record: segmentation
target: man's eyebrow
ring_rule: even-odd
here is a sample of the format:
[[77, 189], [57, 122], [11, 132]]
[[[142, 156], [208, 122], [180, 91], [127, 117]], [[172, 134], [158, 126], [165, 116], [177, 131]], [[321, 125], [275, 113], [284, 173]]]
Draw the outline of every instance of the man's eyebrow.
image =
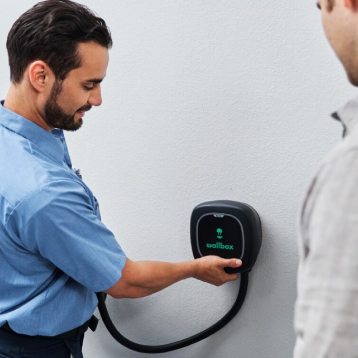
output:
[[102, 82], [104, 78], [101, 79], [95, 78], [91, 79], [90, 79], [83, 81], [85, 82], [100, 83]]

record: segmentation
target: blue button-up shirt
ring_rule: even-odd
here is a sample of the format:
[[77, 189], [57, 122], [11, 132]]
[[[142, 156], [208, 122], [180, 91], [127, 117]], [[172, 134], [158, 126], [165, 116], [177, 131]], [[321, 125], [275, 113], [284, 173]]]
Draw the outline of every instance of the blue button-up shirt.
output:
[[126, 257], [110, 230], [101, 222], [97, 201], [91, 191], [73, 170], [62, 130], [55, 130], [50, 133], [26, 119], [4, 108], [2, 102], [0, 106], [0, 326], [7, 322], [14, 331], [24, 334], [52, 336], [65, 332], [81, 325], [91, 317], [98, 303], [94, 292], [104, 291], [113, 286], [120, 278], [126, 261]]

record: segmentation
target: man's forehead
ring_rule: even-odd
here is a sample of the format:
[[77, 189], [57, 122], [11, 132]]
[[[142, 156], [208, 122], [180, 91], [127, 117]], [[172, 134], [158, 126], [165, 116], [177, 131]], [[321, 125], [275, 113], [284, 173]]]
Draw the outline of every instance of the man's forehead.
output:
[[102, 82], [106, 74], [109, 58], [108, 49], [94, 42], [88, 43], [80, 43], [78, 47], [78, 51], [81, 58], [81, 66], [78, 68], [71, 71], [76, 76], [80, 77], [81, 81], [89, 82], [98, 83]]

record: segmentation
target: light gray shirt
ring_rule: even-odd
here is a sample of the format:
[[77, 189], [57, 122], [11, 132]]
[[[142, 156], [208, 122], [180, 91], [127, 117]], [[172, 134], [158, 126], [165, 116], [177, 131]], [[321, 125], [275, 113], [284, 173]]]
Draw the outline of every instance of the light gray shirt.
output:
[[349, 358], [358, 357], [358, 97], [347, 104], [333, 115], [336, 119], [340, 119], [345, 128], [344, 139], [324, 160], [318, 172], [307, 191], [301, 213], [299, 225], [299, 245], [300, 259], [298, 277], [298, 296], [295, 308], [295, 328], [297, 339], [294, 354], [294, 358]]

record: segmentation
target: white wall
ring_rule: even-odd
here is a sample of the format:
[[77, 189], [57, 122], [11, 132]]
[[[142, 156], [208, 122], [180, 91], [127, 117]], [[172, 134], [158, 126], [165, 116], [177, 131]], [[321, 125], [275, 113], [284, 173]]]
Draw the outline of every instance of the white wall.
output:
[[[67, 136], [74, 166], [81, 168], [85, 180], [100, 200], [104, 222], [112, 229], [128, 256], [135, 260], [145, 259], [178, 261], [191, 259], [189, 224], [191, 211], [195, 205], [207, 200], [228, 199], [247, 202], [256, 208], [262, 219], [264, 236], [260, 256], [250, 278], [248, 295], [241, 312], [228, 326], [211, 338], [181, 351], [150, 357], [207, 357], [287, 358], [292, 355], [294, 342], [293, 323], [297, 262], [296, 219], [303, 192], [324, 154], [340, 140], [342, 129], [328, 115], [356, 92], [347, 82], [344, 72], [325, 40], [314, 0], [285, 1], [187, 0], [82, 0], [106, 20], [111, 29], [114, 41], [108, 73], [103, 85], [103, 105], [86, 114], [83, 130]], [[160, 344], [183, 338], [211, 325], [230, 308], [237, 291], [237, 282], [217, 288], [189, 279], [153, 296], [133, 301], [108, 299], [108, 305], [115, 321], [123, 333], [133, 340], [148, 344]], [[0, 30], [1, 57], [0, 98], [6, 95], [9, 74], [5, 46], [7, 33], [17, 17], [36, 2], [29, 0], [3, 3]], [[141, 355], [120, 346], [110, 337], [101, 323], [97, 332], [87, 334], [84, 347], [85, 357], [137, 357]]]

